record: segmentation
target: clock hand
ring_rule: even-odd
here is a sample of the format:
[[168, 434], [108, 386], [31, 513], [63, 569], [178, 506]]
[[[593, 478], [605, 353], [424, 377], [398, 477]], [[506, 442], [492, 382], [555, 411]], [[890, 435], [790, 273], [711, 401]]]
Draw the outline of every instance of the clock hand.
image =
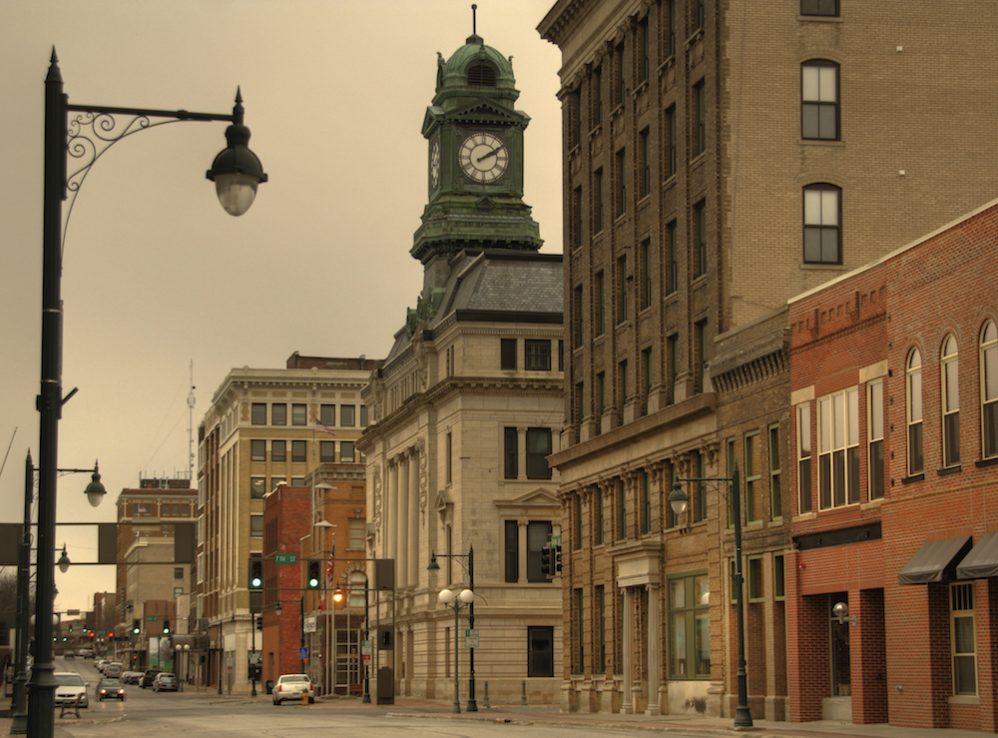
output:
[[480, 163], [489, 158], [496, 155], [499, 151], [506, 147], [504, 142], [494, 149], [476, 159], [476, 163]]

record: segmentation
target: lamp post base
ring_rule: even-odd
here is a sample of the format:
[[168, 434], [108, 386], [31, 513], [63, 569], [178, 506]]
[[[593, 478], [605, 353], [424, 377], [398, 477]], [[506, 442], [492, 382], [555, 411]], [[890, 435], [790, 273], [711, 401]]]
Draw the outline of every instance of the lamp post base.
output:
[[747, 705], [740, 705], [736, 707], [734, 723], [733, 726], [737, 729], [748, 729], [753, 727], [753, 722], [750, 710]]

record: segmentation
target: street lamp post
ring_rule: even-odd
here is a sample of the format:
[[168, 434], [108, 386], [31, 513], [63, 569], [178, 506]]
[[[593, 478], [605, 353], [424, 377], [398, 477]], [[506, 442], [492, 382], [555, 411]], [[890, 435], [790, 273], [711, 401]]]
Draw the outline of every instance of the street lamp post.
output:
[[689, 482], [730, 482], [730, 497], [734, 521], [735, 565], [734, 583], [736, 594], [737, 622], [737, 643], [738, 657], [737, 682], [738, 700], [734, 722], [734, 728], [752, 728], [753, 722], [747, 696], [747, 680], [745, 648], [742, 554], [742, 532], [739, 470], [735, 465], [729, 477], [711, 477], [676, 479], [668, 499], [674, 514], [678, 518], [686, 512], [689, 500], [680, 483]]
[[[52, 738], [54, 730], [54, 700], [57, 683], [54, 678], [51, 614], [54, 608], [54, 546], [56, 513], [56, 487], [59, 421], [63, 402], [61, 379], [63, 318], [61, 288], [63, 234], [62, 203], [70, 191], [74, 197], [94, 162], [110, 146], [137, 131], [165, 123], [185, 120], [230, 122], [226, 132], [227, 146], [216, 157], [206, 176], [216, 184], [216, 192], [225, 211], [240, 216], [252, 204], [258, 184], [268, 181], [259, 160], [247, 146], [251, 132], [243, 123], [244, 110], [239, 92], [231, 115], [70, 104], [65, 92], [54, 48], [45, 81], [44, 145], [42, 313], [40, 390], [36, 403], [40, 415], [39, 434], [38, 554], [36, 588], [35, 661], [29, 686], [31, 692], [28, 723], [29, 734], [41, 738]], [[84, 162], [67, 180], [67, 154]], [[93, 131], [93, 139], [83, 133], [88, 128]], [[69, 113], [75, 113], [70, 129]]]
[[[451, 558], [456, 559], [464, 566], [463, 558], [467, 560], [466, 570], [469, 578], [469, 588], [473, 593], [475, 588], [474, 577], [474, 551], [473, 546], [469, 546], [468, 554], [437, 554], [431, 551], [431, 558], [427, 571], [439, 571], [439, 565], [436, 558]], [[472, 644], [469, 648], [469, 673], [467, 712], [478, 712], [476, 697], [475, 672], [475, 649]], [[475, 626], [475, 613], [473, 599], [469, 604], [469, 630], [474, 632]]]
[[459, 614], [462, 606], [468, 606], [470, 611], [474, 601], [474, 592], [470, 589], [464, 589], [459, 594], [450, 589], [445, 588], [438, 593], [438, 602], [444, 606], [453, 609], [455, 618], [454, 629], [454, 692], [453, 713], [461, 713], [460, 698], [459, 667], [459, 641], [460, 619]]

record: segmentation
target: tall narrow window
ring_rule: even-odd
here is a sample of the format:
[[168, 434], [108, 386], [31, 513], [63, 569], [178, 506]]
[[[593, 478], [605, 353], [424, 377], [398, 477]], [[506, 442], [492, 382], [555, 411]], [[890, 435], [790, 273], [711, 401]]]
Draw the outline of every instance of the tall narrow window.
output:
[[616, 482], [616, 494], [615, 492], [616, 504], [617, 540], [622, 540], [627, 538], [626, 493], [625, 480], [619, 479]]
[[867, 419], [868, 441], [868, 473], [869, 499], [878, 499], [884, 496], [885, 475], [883, 442], [884, 438], [884, 413], [883, 380], [878, 378], [867, 385]]
[[603, 98], [602, 94], [603, 80], [602, 64], [594, 67], [591, 85], [592, 103], [592, 126], [594, 127], [602, 123], [603, 117]]
[[672, 294], [678, 290], [678, 255], [677, 232], [677, 221], [673, 220], [666, 224], [666, 294]]
[[650, 239], [644, 239], [640, 245], [641, 272], [640, 309], [650, 308], [652, 299], [652, 275], [651, 252], [651, 243]]
[[595, 401], [595, 408], [597, 419], [597, 425], [605, 410], [605, 372], [599, 372], [596, 376]]
[[599, 336], [603, 335], [605, 331], [605, 287], [604, 272], [601, 270], [595, 273], [594, 278], [594, 335]]
[[595, 624], [595, 637], [596, 641], [595, 658], [593, 669], [594, 674], [604, 674], [606, 669], [606, 626], [605, 593], [604, 585], [596, 585], [594, 589], [594, 605], [593, 612]]
[[806, 186], [803, 190], [803, 257], [805, 263], [838, 264], [842, 262], [841, 243], [841, 190], [832, 184], [818, 183]]
[[668, 585], [668, 605], [669, 611], [668, 632], [669, 675], [671, 679], [708, 678], [711, 670], [710, 649], [710, 617], [709, 613], [710, 595], [709, 581], [706, 573], [669, 579]]
[[707, 392], [706, 382], [707, 366], [707, 319], [698, 320], [694, 325], [694, 336], [696, 355], [696, 369], [694, 379], [696, 392]]
[[453, 453], [452, 436], [451, 432], [447, 432], [445, 439], [445, 482], [449, 485], [452, 481], [452, 463]]
[[583, 217], [583, 192], [581, 186], [577, 186], [572, 191], [570, 241], [572, 247], [579, 247], [582, 243]]
[[921, 360], [920, 353], [917, 349], [913, 349], [908, 356], [906, 367], [906, 410], [907, 432], [907, 468], [909, 477], [924, 473], [922, 410], [922, 393]]
[[[692, 508], [692, 512], [693, 522], [699, 522], [707, 519], [707, 487], [705, 482], [696, 482], [694, 489], [694, 498]], [[695, 477], [701, 479], [706, 477], [705, 459], [704, 454], [698, 450], [693, 452], [692, 459], [692, 467]]]
[[618, 363], [618, 387], [619, 391], [618, 402], [618, 414], [622, 412], [624, 406], [627, 402], [629, 396], [628, 391], [628, 378], [627, 371], [628, 367], [626, 359]]
[[702, 200], [693, 205], [694, 250], [693, 255], [694, 265], [693, 273], [694, 279], [707, 273], [707, 247], [706, 224], [706, 210], [705, 201]]
[[796, 436], [798, 512], [803, 513], [811, 512], [813, 508], [813, 501], [811, 487], [812, 443], [811, 432], [811, 405], [809, 402], [796, 406]]
[[972, 583], [957, 583], [950, 585], [950, 607], [951, 647], [953, 666], [953, 693], [959, 695], [977, 695], [976, 631], [975, 624], [974, 592]]
[[572, 327], [573, 349], [583, 346], [583, 291], [581, 285], [576, 285], [573, 289], [572, 312]]
[[648, 402], [650, 394], [652, 381], [652, 347], [645, 347], [641, 353], [641, 394], [642, 412], [647, 414], [648, 408]]
[[616, 262], [616, 288], [616, 311], [617, 313], [615, 323], [620, 324], [627, 320], [628, 316], [627, 264], [626, 255], [620, 255]]
[[572, 545], [573, 549], [581, 549], [583, 545], [583, 527], [582, 504], [582, 496], [576, 493], [573, 497], [573, 518], [572, 522], [573, 526], [573, 537]]
[[593, 489], [593, 494], [591, 498], [593, 525], [593, 529], [594, 545], [602, 545], [604, 542], [604, 516], [602, 487], [598, 485]]
[[670, 334], [666, 340], [666, 369], [667, 373], [666, 380], [666, 388], [667, 402], [672, 403], [675, 399], [675, 387], [678, 371], [678, 334]]
[[705, 19], [705, 0], [692, 0], [691, 8], [692, 14], [692, 31], [696, 32], [704, 27]]
[[[675, 479], [675, 473], [673, 465], [670, 461], [666, 461], [663, 466], [663, 489], [671, 492]], [[669, 504], [664, 504], [666, 517], [665, 524], [667, 528], [672, 528], [677, 526], [680, 522]]]
[[518, 581], [519, 575], [519, 523], [514, 520], [510, 521], [508, 520], [504, 522], [504, 571], [505, 575], [504, 580], [508, 583], [514, 583]]
[[516, 479], [518, 476], [518, 432], [516, 427], [504, 427], [504, 479]]
[[572, 616], [574, 641], [575, 641], [572, 651], [572, 674], [582, 674], [584, 671], [584, 643], [585, 639], [584, 618], [584, 592], [582, 588], [575, 588], [573, 591], [573, 611]]
[[664, 56], [669, 57], [675, 55], [676, 43], [676, 0], [665, 0], [664, 17], [664, 39], [665, 51]]
[[528, 650], [528, 677], [554, 677], [554, 656], [555, 650], [553, 626], [527, 626]]
[[758, 459], [756, 458], [759, 444], [757, 431], [744, 435], [744, 469], [746, 512], [746, 519], [749, 522], [761, 520], [761, 502], [759, 498], [759, 483], [760, 477]]
[[277, 426], [287, 426], [287, 403], [275, 403], [271, 405], [271, 424]]
[[835, 140], [839, 139], [839, 66], [833, 62], [825, 60], [812, 60], [802, 64], [801, 71], [802, 94], [801, 99], [801, 134], [803, 139]]
[[335, 404], [320, 404], [320, 425], [330, 427], [335, 425]]
[[638, 480], [641, 499], [641, 518], [640, 522], [642, 534], [646, 534], [651, 532], [652, 524], [651, 489], [650, 478], [646, 469], [641, 469], [638, 475]]
[[578, 87], [570, 91], [567, 102], [567, 110], [569, 130], [569, 143], [570, 147], [578, 146], [581, 141], [581, 91]]
[[574, 385], [574, 391], [572, 401], [572, 421], [577, 431], [583, 417], [584, 399], [584, 382], [579, 382]]
[[782, 516], [782, 495], [780, 453], [780, 445], [779, 424], [772, 424], [768, 430], [769, 480], [770, 496], [770, 518], [775, 520]]
[[593, 206], [592, 225], [594, 234], [603, 231], [604, 188], [604, 182], [603, 169], [600, 168], [594, 171], [593, 180]]
[[943, 452], [943, 466], [948, 468], [960, 464], [959, 381], [959, 364], [957, 343], [955, 337], [951, 334], [944, 339], [941, 354], [941, 377]]
[[665, 171], [666, 179], [676, 174], [677, 168], [676, 114], [676, 105], [670, 105], [665, 111], [665, 119], [664, 124], [666, 141], [665, 142]]
[[986, 459], [998, 457], [998, 329], [995, 322], [989, 320], [983, 326], [980, 337], [981, 410], [982, 418], [982, 456]]
[[700, 156], [706, 149], [705, 92], [704, 81], [702, 80], [692, 87], [692, 142], [691, 153], [692, 157]]
[[615, 209], [614, 217], [618, 217], [626, 211], [627, 200], [626, 173], [626, 148], [621, 148], [616, 152], [615, 159], [616, 192]]
[[251, 425], [266, 425], [267, 421], [267, 405], [264, 403], [251, 403]]
[[251, 461], [266, 461], [266, 441], [264, 440], [255, 439], [251, 441]]
[[639, 197], [643, 197], [648, 195], [650, 191], [650, 129], [646, 127], [639, 134]]
[[307, 405], [303, 403], [294, 403], [292, 406], [292, 426], [305, 426], [308, 424], [307, 415]]
[[648, 80], [650, 67], [649, 50], [650, 45], [649, 36], [649, 21], [647, 15], [638, 21], [638, 78], [639, 82], [644, 82]]
[[552, 443], [551, 430], [547, 428], [528, 428], [526, 435], [526, 474], [528, 479], [551, 479], [551, 471], [546, 458], [552, 454]]
[[283, 462], [287, 460], [287, 442], [284, 440], [273, 440], [271, 443], [271, 460], [276, 462], [277, 461]]
[[[725, 443], [725, 468], [729, 478], [732, 477], [737, 463], [736, 442], [736, 438], [728, 438]], [[727, 522], [727, 527], [732, 527], [735, 519], [734, 512], [734, 495], [729, 493], [726, 506]]]
[[825, 396], [818, 399], [819, 491], [821, 509], [859, 502], [858, 425], [858, 392], [856, 388], [850, 388], [844, 391]]
[[614, 71], [616, 75], [614, 85], [614, 105], [618, 106], [623, 104], [625, 95], [625, 79], [624, 56], [624, 46], [621, 42], [614, 47]]
[[506, 370], [515, 370], [517, 367], [517, 339], [513, 338], [504, 338], [500, 340], [500, 357], [501, 369]]

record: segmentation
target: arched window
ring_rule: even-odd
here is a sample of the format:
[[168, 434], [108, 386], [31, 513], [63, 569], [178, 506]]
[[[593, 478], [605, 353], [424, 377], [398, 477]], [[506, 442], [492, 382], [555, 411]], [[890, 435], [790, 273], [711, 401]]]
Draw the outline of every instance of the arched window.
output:
[[801, 65], [801, 135], [802, 139], [835, 140], [840, 139], [839, 130], [839, 66], [830, 60], [808, 60]]
[[982, 407], [982, 452], [985, 459], [998, 457], [998, 330], [994, 321], [988, 320], [981, 331], [980, 342], [981, 401]]
[[495, 68], [491, 65], [486, 63], [477, 63], [469, 66], [467, 77], [469, 85], [495, 87], [497, 84], [497, 77]]
[[920, 352], [914, 348], [909, 354], [906, 366], [906, 408], [907, 430], [907, 467], [909, 476], [921, 474], [924, 470], [922, 411], [922, 392], [921, 361]]
[[803, 259], [805, 263], [838, 264], [842, 262], [841, 238], [841, 190], [834, 185], [826, 183], [815, 183], [803, 187]]
[[942, 433], [943, 467], [957, 466], [960, 462], [959, 387], [959, 372], [958, 349], [955, 337], [951, 334], [946, 336], [943, 342], [940, 359], [941, 373]]

